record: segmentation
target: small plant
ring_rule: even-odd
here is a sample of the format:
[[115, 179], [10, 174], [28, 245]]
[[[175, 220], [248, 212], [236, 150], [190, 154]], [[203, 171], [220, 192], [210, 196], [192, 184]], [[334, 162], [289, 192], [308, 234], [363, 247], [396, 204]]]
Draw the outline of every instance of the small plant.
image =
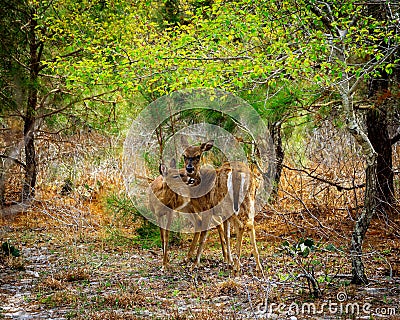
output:
[[[133, 204], [131, 200], [125, 195], [112, 194], [106, 198], [106, 208], [108, 212], [112, 212], [116, 218], [123, 219], [134, 222], [140, 221], [139, 227], [135, 229], [136, 233], [135, 242], [141, 245], [144, 249], [148, 249], [156, 246], [161, 248], [161, 243], [160, 236], [159, 227], [154, 224], [145, 218], [136, 208]], [[174, 232], [170, 232], [170, 242], [173, 244], [180, 244], [182, 240], [181, 234]]]
[[12, 245], [8, 242], [4, 242], [1, 247], [3, 254], [7, 256], [19, 257], [21, 252]]
[[300, 239], [298, 242], [292, 245], [288, 241], [284, 241], [281, 246], [280, 250], [285, 253], [292, 257], [295, 264], [302, 270], [296, 278], [302, 278], [302, 277], [307, 279], [308, 287], [311, 295], [315, 298], [321, 297], [321, 292], [318, 281], [315, 276], [315, 271], [314, 273], [316, 259], [315, 259], [309, 254], [316, 252], [317, 248], [315, 244], [313, 239]]

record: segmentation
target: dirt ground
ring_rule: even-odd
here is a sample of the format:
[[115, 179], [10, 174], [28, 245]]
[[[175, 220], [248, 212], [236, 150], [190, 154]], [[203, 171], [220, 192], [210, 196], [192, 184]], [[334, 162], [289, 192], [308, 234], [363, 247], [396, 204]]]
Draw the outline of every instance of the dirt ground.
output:
[[[282, 216], [267, 214], [257, 220], [257, 235], [265, 277], [255, 275], [255, 262], [250, 253], [249, 238], [245, 238], [241, 277], [234, 277], [223, 261], [216, 232], [212, 232], [203, 256], [201, 266], [193, 270], [183, 262], [190, 242], [190, 235], [184, 235], [171, 245], [171, 269], [161, 272], [161, 249], [156, 246], [144, 246], [134, 235], [134, 230], [125, 226], [70, 227], [48, 221], [43, 217], [35, 219], [31, 216], [18, 218], [3, 224], [0, 229], [0, 241], [13, 246], [20, 252], [19, 258], [5, 252], [0, 253], [0, 318], [13, 319], [265, 319], [400, 319], [400, 246], [398, 237], [383, 231], [380, 221], [374, 222], [369, 232], [364, 261], [370, 281], [369, 285], [357, 286], [350, 284], [350, 265], [345, 238], [337, 237], [330, 241], [308, 231], [295, 228], [287, 221], [282, 223]], [[282, 244], [285, 239], [290, 240], [313, 236], [316, 248], [306, 256], [288, 254]], [[338, 219], [329, 225], [329, 230], [344, 230], [351, 225], [351, 221]], [[307, 273], [317, 280], [319, 293], [317, 298]], [[320, 221], [327, 222], [320, 216]]]

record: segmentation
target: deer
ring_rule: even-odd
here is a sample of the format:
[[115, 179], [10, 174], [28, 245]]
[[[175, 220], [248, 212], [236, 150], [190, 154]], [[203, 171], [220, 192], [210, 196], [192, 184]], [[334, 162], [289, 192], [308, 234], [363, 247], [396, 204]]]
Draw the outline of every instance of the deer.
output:
[[[211, 218], [213, 207], [211, 204], [211, 192], [201, 196], [193, 196], [193, 191], [190, 203], [193, 220], [195, 227], [194, 237], [191, 243], [186, 260], [188, 262], [190, 261], [196, 248], [196, 244], [200, 241], [203, 246], [198, 248], [198, 252], [202, 249], [206, 240], [208, 226]], [[183, 155], [186, 174], [191, 178], [192, 189], [197, 186], [203, 184], [203, 188], [207, 188], [211, 183], [215, 182], [218, 184], [218, 180], [212, 182], [210, 178], [212, 174], [210, 170], [204, 170], [200, 176], [200, 162], [202, 154], [212, 148], [214, 144], [214, 140], [210, 140], [201, 144], [200, 146], [192, 145], [189, 146], [185, 138], [181, 140], [185, 148]], [[220, 222], [216, 226], [218, 230], [224, 259], [227, 260], [227, 253], [224, 232]], [[199, 264], [201, 252], [196, 255], [195, 265]], [[201, 216], [197, 213], [207, 211], [209, 211], [201, 217]], [[199, 228], [204, 231], [198, 232]]]
[[[216, 177], [213, 189], [206, 196], [195, 198], [191, 196], [190, 201], [191, 210], [196, 212], [209, 211], [208, 215], [202, 219], [196, 218], [201, 221], [203, 227], [201, 232], [196, 232], [189, 249], [187, 260], [192, 259], [197, 242], [199, 243], [195, 261], [195, 265], [199, 264], [202, 251], [206, 240], [207, 232], [207, 223], [209, 223], [211, 209], [211, 215], [214, 219], [218, 217], [223, 221], [223, 228], [217, 223], [224, 259], [230, 267], [233, 263], [233, 270], [235, 274], [239, 274], [240, 270], [240, 259], [243, 235], [245, 231], [249, 232], [254, 255], [256, 262], [257, 271], [263, 275], [263, 273], [256, 241], [256, 237], [254, 224], [255, 212], [255, 199], [257, 190], [259, 187], [259, 178], [254, 167], [241, 162], [233, 162], [229, 163], [225, 163], [219, 168], [215, 170]], [[198, 146], [190, 146], [185, 149], [183, 154], [184, 156], [186, 174], [195, 180], [190, 183], [196, 185], [210, 173], [200, 168], [200, 159], [203, 152], [209, 150], [213, 145], [213, 141], [209, 141]], [[237, 238], [235, 254], [235, 262], [233, 262], [230, 245], [230, 223], [234, 225], [237, 232]]]
[[193, 181], [186, 174], [185, 169], [176, 169], [176, 162], [172, 158], [169, 169], [165, 164], [160, 164], [159, 169], [160, 175], [150, 184], [149, 197], [149, 207], [156, 217], [160, 230], [160, 234], [162, 245], [163, 256], [162, 265], [162, 271], [168, 269], [169, 265], [168, 251], [169, 231], [171, 224], [174, 211], [181, 211], [190, 204], [190, 198], [186, 196], [188, 187]]
[[228, 176], [228, 192], [230, 196], [233, 213], [225, 223], [226, 233], [226, 242], [230, 244], [230, 237], [229, 232], [230, 228], [229, 223], [233, 224], [237, 233], [235, 256], [235, 262], [233, 268], [234, 274], [239, 275], [241, 266], [240, 263], [243, 235], [246, 230], [249, 233], [252, 250], [253, 255], [255, 259], [257, 271], [264, 277], [264, 273], [261, 264], [256, 239], [254, 220], [256, 215], [255, 204], [256, 195], [257, 191], [260, 186], [260, 180], [259, 173], [253, 165], [249, 167], [246, 163], [237, 162], [231, 164], [232, 168], [232, 172]]

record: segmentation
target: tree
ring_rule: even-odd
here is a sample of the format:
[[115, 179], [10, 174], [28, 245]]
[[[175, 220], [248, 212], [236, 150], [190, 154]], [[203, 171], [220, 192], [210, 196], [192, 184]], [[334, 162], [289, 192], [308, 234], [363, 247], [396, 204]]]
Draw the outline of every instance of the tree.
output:
[[[391, 107], [387, 100], [392, 96], [390, 89], [390, 77], [389, 72], [393, 74], [392, 69], [380, 68], [369, 80], [367, 98], [373, 101], [374, 107], [367, 111], [366, 121], [368, 136], [377, 154], [377, 209], [383, 212], [391, 209], [395, 203], [394, 192], [394, 176], [392, 162], [392, 141], [389, 136], [388, 125]], [[367, 9], [367, 14], [381, 23], [389, 22], [387, 29], [392, 29], [394, 34], [398, 34], [398, 24], [393, 24], [394, 16], [396, 7], [392, 4], [388, 3], [369, 3]], [[377, 38], [375, 42], [378, 50], [384, 55], [386, 49], [392, 45], [391, 40], [386, 40], [383, 38]], [[389, 62], [393, 63], [395, 54], [390, 58]], [[369, 34], [373, 34], [374, 30], [370, 30]]]
[[[108, 98], [114, 93], [118, 93], [119, 89], [110, 87], [94, 89], [85, 77], [92, 70], [90, 65], [85, 65], [86, 73], [81, 72], [83, 68], [76, 68], [90, 56], [93, 45], [85, 47], [78, 36], [74, 24], [70, 23], [82, 8], [67, 1], [40, 1], [18, 0], [13, 2], [1, 1], [1, 28], [3, 39], [0, 45], [0, 53], [2, 60], [0, 72], [2, 109], [1, 115], [5, 132], [11, 132], [11, 124], [23, 127], [11, 145], [4, 145], [1, 157], [6, 160], [5, 164], [9, 165], [10, 161], [20, 166], [24, 171], [20, 201], [25, 202], [34, 198], [38, 171], [36, 152], [36, 139], [56, 134], [78, 126], [99, 123], [109, 118], [116, 101]], [[0, 183], [0, 196], [3, 202], [7, 168], [3, 167]], [[101, 13], [100, 1], [91, 8], [90, 13]], [[112, 108], [101, 108], [100, 105], [108, 105]], [[98, 102], [96, 109], [93, 102]], [[20, 155], [25, 159], [20, 161]]]
[[[378, 158], [387, 159], [387, 150], [380, 154], [375, 139], [379, 136], [387, 137], [386, 126], [378, 127], [383, 124], [382, 117], [377, 114], [375, 110], [370, 110], [368, 114], [369, 132], [365, 131], [361, 124], [362, 120], [357, 114], [354, 105], [354, 95], [360, 94], [365, 79], [376, 76], [372, 81], [373, 87], [377, 81], [378, 70], [388, 68], [390, 60], [398, 50], [399, 44], [396, 38], [382, 50], [376, 50], [376, 41], [394, 36], [392, 27], [395, 21], [380, 20], [375, 17], [368, 15], [369, 4], [363, 5], [351, 2], [347, 3], [347, 8], [338, 2], [329, 3], [318, 2], [307, 2], [310, 9], [320, 20], [327, 35], [326, 40], [330, 47], [328, 60], [331, 64], [328, 69], [334, 72], [338, 78], [328, 84], [337, 89], [341, 97], [341, 103], [346, 119], [346, 125], [348, 130], [362, 148], [362, 152], [366, 159], [366, 182], [364, 208], [355, 225], [351, 241], [352, 273], [353, 277], [352, 282], [357, 284], [368, 283], [362, 260], [362, 245], [370, 223], [377, 210], [377, 199], [381, 199], [383, 189], [379, 189], [380, 184], [379, 175], [386, 181], [390, 180], [390, 176], [383, 175], [378, 163], [387, 167], [390, 163], [378, 162]], [[371, 119], [378, 120], [376, 124], [371, 124]], [[363, 32], [370, 35], [366, 38], [362, 36]], [[386, 139], [383, 143], [391, 148]], [[379, 77], [379, 81], [386, 81]], [[382, 182], [382, 188], [386, 182]]]

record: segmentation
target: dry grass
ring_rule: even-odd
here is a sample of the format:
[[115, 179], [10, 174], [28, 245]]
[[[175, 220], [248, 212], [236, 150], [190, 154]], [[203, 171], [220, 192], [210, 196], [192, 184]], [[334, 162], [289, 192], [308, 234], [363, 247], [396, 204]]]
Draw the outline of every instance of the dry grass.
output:
[[123, 313], [115, 311], [110, 311], [106, 311], [96, 312], [92, 312], [82, 315], [77, 316], [75, 319], [80, 320], [102, 320], [106, 319], [113, 320], [132, 320], [143, 319], [143, 317], [141, 317], [131, 314]]
[[79, 268], [74, 268], [60, 271], [54, 275], [54, 279], [55, 279], [61, 282], [71, 282], [78, 281], [87, 280], [91, 277], [89, 273], [86, 269], [78, 267]]
[[143, 307], [149, 304], [148, 299], [139, 289], [135, 292], [121, 292], [110, 294], [104, 296], [104, 305], [114, 308], [131, 309], [137, 307]]
[[228, 280], [218, 284], [215, 291], [212, 294], [212, 296], [216, 296], [227, 295], [231, 296], [232, 295], [237, 295], [242, 294], [244, 289], [243, 290], [242, 284], [238, 282], [233, 279], [228, 279]]
[[61, 290], [65, 289], [66, 285], [61, 281], [52, 277], [47, 277], [38, 285], [38, 289], [42, 291]]
[[57, 291], [45, 297], [40, 299], [39, 301], [45, 305], [52, 308], [63, 307], [67, 306], [69, 307], [73, 307], [78, 305], [81, 298], [79, 295], [69, 290], [64, 290], [62, 291]]

